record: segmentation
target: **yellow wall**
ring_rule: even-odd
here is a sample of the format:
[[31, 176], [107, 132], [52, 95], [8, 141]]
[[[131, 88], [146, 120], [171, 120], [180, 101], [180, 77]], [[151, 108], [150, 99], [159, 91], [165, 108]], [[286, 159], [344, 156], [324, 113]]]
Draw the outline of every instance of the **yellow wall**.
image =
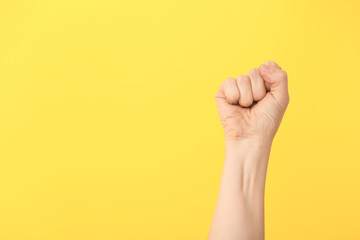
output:
[[359, 106], [360, 2], [355, 0], [249, 1], [186, 1], [74, 0], [40, 1], [0, 1], [0, 240], [113, 239], [206, 239], [216, 200], [224, 152], [223, 135], [216, 111], [214, 96], [222, 80], [242, 74], [268, 60], [275, 60], [288, 71], [291, 101], [283, 123], [273, 145], [268, 174], [266, 193], [266, 232], [268, 240], [341, 239], [359, 239], [360, 192]]

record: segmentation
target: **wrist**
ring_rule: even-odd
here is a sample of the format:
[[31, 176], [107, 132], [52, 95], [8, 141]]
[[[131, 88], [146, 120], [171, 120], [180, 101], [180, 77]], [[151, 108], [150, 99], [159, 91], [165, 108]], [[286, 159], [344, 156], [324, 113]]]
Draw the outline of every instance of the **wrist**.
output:
[[245, 154], [248, 151], [261, 151], [270, 150], [272, 144], [273, 138], [269, 137], [257, 136], [252, 136], [250, 137], [237, 138], [229, 137], [225, 137], [225, 146], [226, 150], [232, 151], [239, 152], [239, 151]]
[[266, 174], [272, 141], [273, 140], [253, 137], [255, 138], [227, 139], [225, 139], [225, 154], [224, 171], [228, 177], [232, 179], [230, 182], [237, 184], [237, 189], [242, 192], [243, 195], [250, 200], [253, 199], [261, 199], [261, 197], [264, 193]]

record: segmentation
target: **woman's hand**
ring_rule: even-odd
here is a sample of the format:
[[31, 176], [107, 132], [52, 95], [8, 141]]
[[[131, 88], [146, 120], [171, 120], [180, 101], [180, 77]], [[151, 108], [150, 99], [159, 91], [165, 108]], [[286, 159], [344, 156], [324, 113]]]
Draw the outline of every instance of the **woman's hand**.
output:
[[226, 139], [237, 139], [250, 138], [272, 140], [280, 124], [282, 118], [289, 102], [288, 86], [287, 79], [287, 73], [283, 70], [274, 61], [267, 61], [258, 68], [254, 68], [249, 71], [247, 75], [242, 75], [236, 78], [228, 78], [220, 85], [219, 90], [215, 97], [216, 98], [218, 111], [221, 123], [223, 127]]

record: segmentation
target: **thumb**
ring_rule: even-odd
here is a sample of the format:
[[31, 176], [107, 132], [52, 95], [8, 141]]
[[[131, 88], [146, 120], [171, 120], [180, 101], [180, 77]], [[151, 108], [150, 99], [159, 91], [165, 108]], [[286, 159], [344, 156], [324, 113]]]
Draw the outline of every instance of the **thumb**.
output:
[[260, 74], [264, 80], [266, 84], [270, 87], [270, 92], [283, 109], [287, 109], [286, 108], [289, 102], [288, 85], [287, 73], [278, 66], [275, 62], [271, 61], [267, 61], [267, 62], [261, 65], [259, 69]]

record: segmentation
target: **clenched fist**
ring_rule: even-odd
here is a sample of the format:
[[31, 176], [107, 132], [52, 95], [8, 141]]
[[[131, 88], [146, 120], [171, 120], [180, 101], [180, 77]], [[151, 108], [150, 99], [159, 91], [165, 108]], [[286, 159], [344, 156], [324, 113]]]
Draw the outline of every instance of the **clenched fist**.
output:
[[235, 78], [228, 78], [220, 85], [219, 90], [215, 97], [216, 99], [218, 111], [221, 123], [223, 127], [226, 139], [261, 138], [272, 140], [279, 126], [288, 104], [289, 100], [287, 77], [287, 73], [283, 70], [274, 61], [267, 61], [258, 68], [254, 68], [249, 71], [247, 75], [242, 75]]

